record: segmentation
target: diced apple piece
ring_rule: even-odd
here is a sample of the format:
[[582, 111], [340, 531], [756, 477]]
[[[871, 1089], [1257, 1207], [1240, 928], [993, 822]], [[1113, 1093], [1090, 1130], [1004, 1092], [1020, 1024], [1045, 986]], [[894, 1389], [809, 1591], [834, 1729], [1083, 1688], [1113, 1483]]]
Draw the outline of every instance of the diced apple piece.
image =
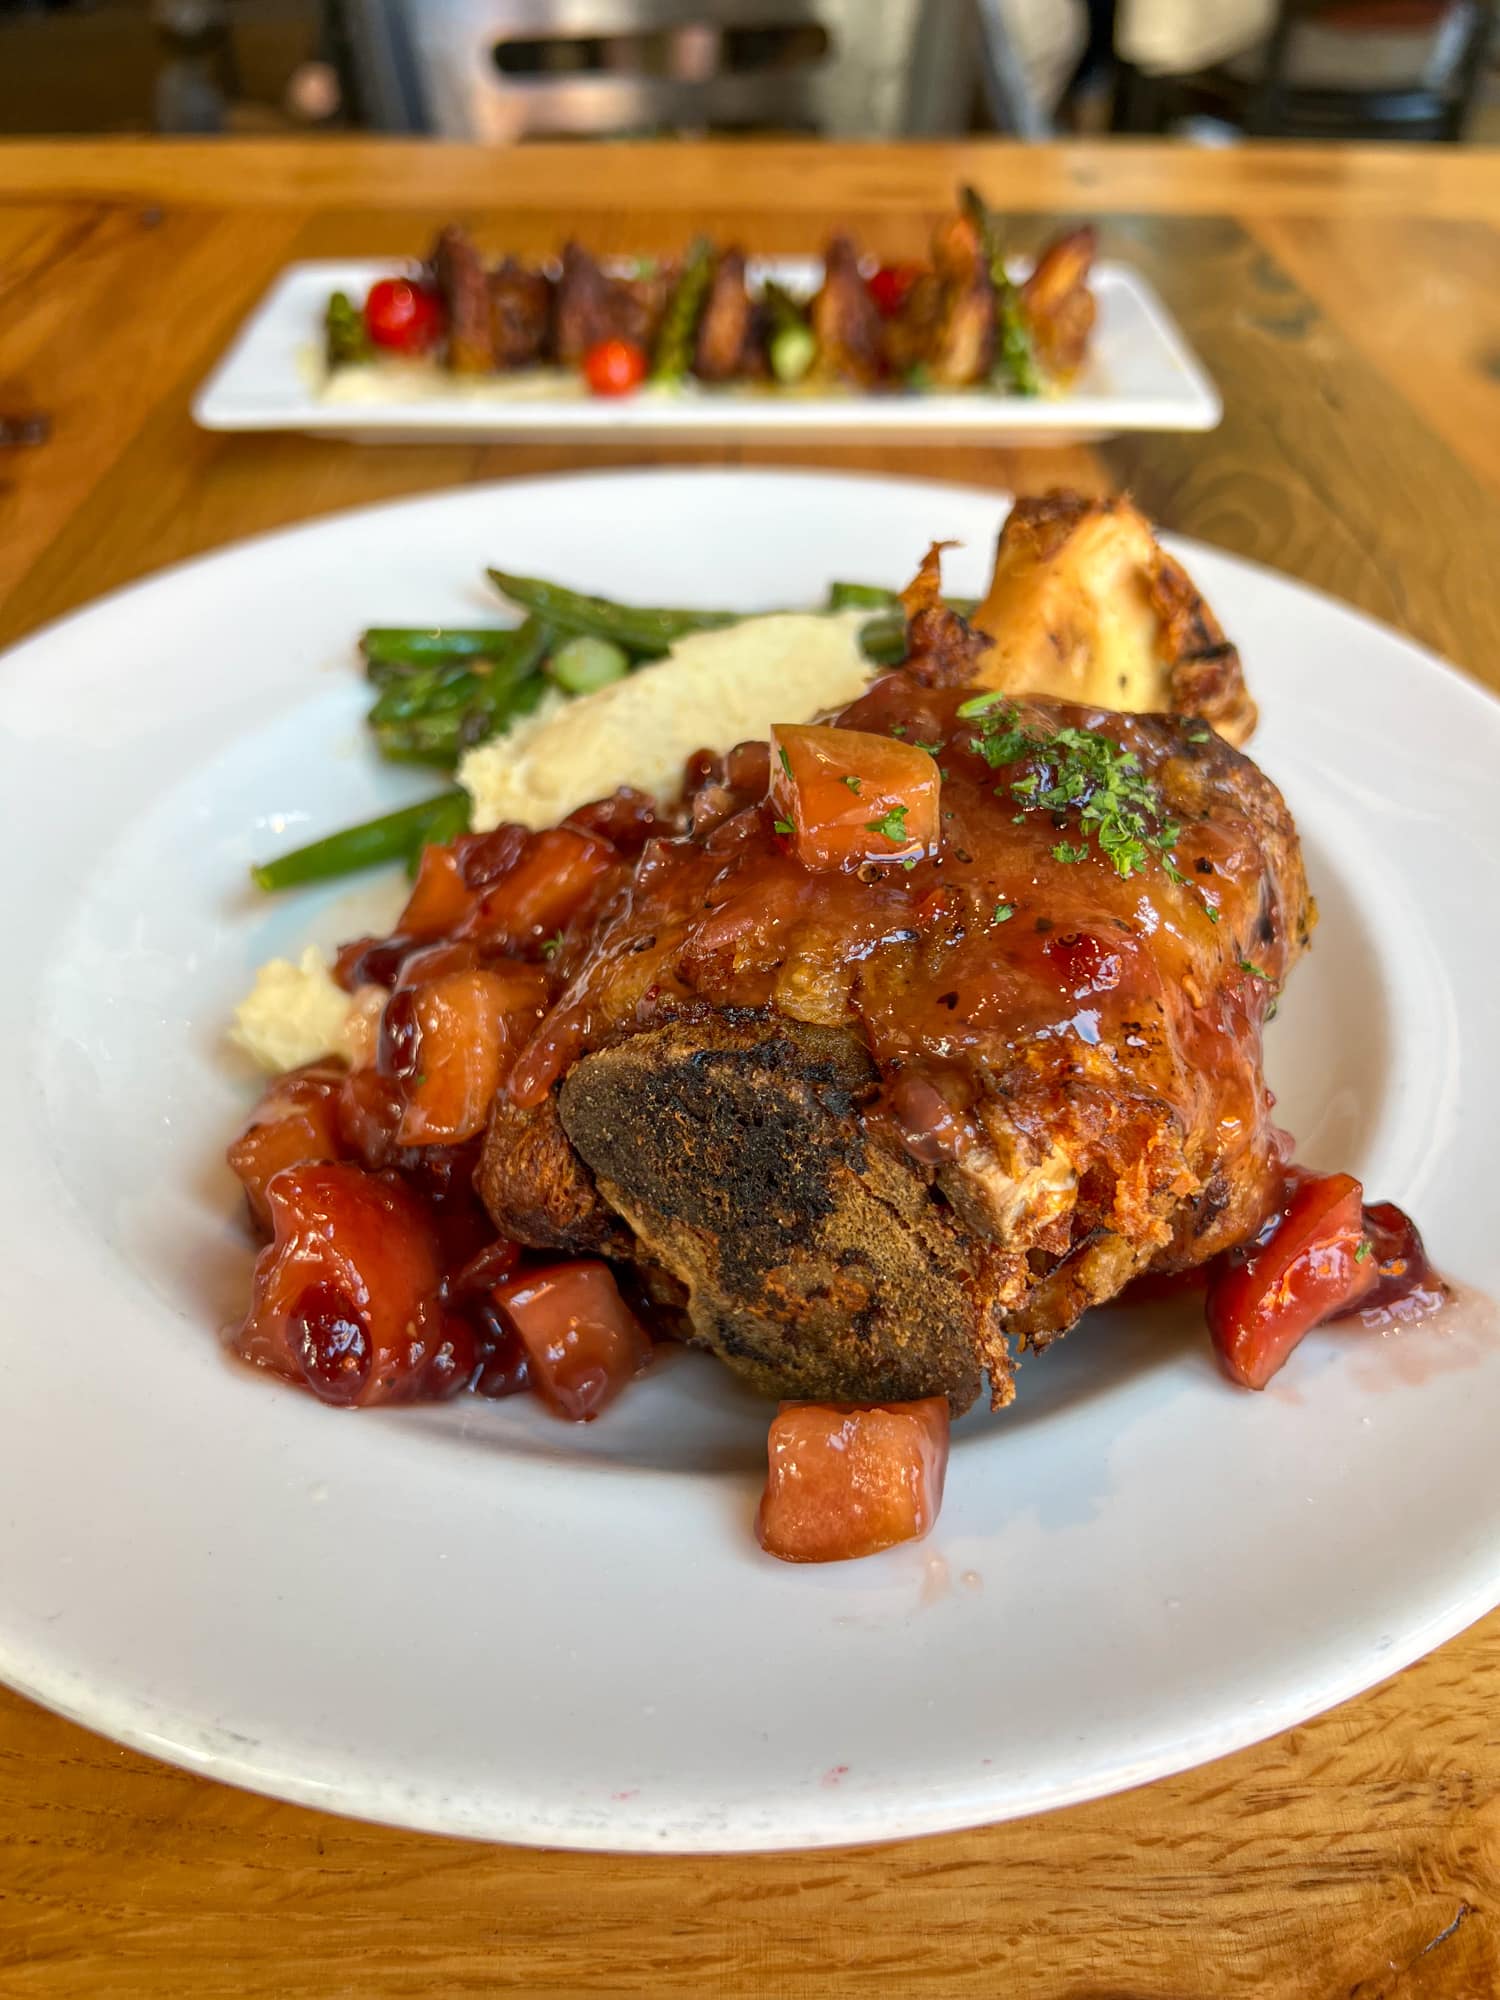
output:
[[415, 1069], [405, 1083], [405, 1108], [396, 1137], [403, 1146], [448, 1145], [476, 1136], [483, 1128], [515, 1042], [507, 1022], [515, 991], [504, 974], [477, 969], [450, 973], [410, 992], [416, 1032]]
[[477, 900], [464, 878], [460, 856], [451, 845], [427, 845], [422, 851], [416, 877], [411, 893], [396, 926], [397, 934], [414, 939], [437, 939], [450, 933], [470, 914]]
[[940, 772], [932, 756], [918, 746], [879, 734], [817, 725], [777, 725], [771, 732], [770, 798], [779, 830], [786, 833], [799, 860], [816, 871], [846, 870], [871, 863], [906, 863], [935, 851], [939, 837]]
[[927, 1534], [941, 1506], [949, 1443], [949, 1405], [944, 1397], [880, 1405], [783, 1404], [771, 1425], [768, 1441], [768, 1479], [755, 1522], [759, 1540], [768, 1553], [792, 1562], [823, 1562], [856, 1559]]
[[256, 1262], [251, 1310], [236, 1342], [243, 1357], [310, 1388], [328, 1403], [359, 1406], [444, 1397], [462, 1388], [477, 1367], [478, 1347], [472, 1328], [445, 1311], [439, 1297], [444, 1267], [437, 1235], [422, 1202], [391, 1178], [371, 1176], [350, 1164], [337, 1163], [290, 1167], [277, 1175], [267, 1191], [275, 1236]]
[[588, 900], [600, 882], [619, 865], [614, 848], [588, 834], [560, 826], [531, 836], [516, 862], [484, 894], [463, 932], [487, 941], [502, 940], [514, 948], [541, 945], [562, 929]]
[[531, 1384], [563, 1416], [578, 1423], [592, 1420], [651, 1359], [652, 1346], [648, 1335], [625, 1303], [607, 1266], [592, 1259], [528, 1270], [494, 1289], [493, 1299], [504, 1320], [515, 1329], [527, 1352]]
[[228, 1165], [244, 1185], [253, 1223], [267, 1235], [273, 1224], [265, 1190], [273, 1176], [289, 1166], [337, 1160], [340, 1151], [337, 1104], [345, 1072], [330, 1065], [317, 1065], [279, 1077], [266, 1091], [246, 1128], [227, 1150]]

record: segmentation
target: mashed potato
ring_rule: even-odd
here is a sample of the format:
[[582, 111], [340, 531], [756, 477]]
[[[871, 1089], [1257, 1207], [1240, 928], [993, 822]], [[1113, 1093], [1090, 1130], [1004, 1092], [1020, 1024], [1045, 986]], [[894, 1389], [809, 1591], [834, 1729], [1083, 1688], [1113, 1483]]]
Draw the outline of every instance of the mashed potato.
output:
[[469, 752], [457, 774], [473, 800], [472, 826], [480, 832], [510, 821], [538, 830], [625, 784], [664, 798], [678, 790], [686, 757], [703, 748], [722, 750], [766, 734], [775, 722], [803, 722], [825, 709], [842, 706], [861, 694], [873, 670], [857, 643], [867, 612], [834, 615], [773, 614], [684, 638], [662, 659], [591, 695], [570, 702], [554, 694], [502, 736]]
[[[336, 984], [324, 959], [315, 947], [307, 947], [298, 963], [276, 958], [259, 968], [252, 991], [236, 1008], [228, 1039], [268, 1072], [279, 1073], [336, 1055], [355, 1065], [368, 1059], [372, 1021], [369, 988], [352, 997]], [[386, 997], [383, 989], [373, 989], [381, 1004]]]

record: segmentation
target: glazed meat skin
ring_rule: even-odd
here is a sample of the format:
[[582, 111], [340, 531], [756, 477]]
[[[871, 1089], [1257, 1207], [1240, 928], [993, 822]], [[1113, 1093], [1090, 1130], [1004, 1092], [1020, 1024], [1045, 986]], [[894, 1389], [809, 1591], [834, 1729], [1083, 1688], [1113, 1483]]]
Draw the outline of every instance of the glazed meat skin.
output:
[[[971, 688], [932, 685], [908, 670], [883, 676], [837, 722], [930, 748], [943, 774], [939, 848], [915, 865], [811, 873], [777, 829], [752, 757], [702, 776], [694, 832], [649, 841], [597, 922], [562, 944], [560, 998], [521, 1055], [491, 1125], [478, 1185], [499, 1227], [528, 1241], [581, 1249], [604, 1228], [628, 1230], [634, 1259], [685, 1286], [693, 1333], [766, 1393], [870, 1401], [942, 1393], [963, 1409], [987, 1369], [996, 1403], [1011, 1395], [1012, 1344], [1041, 1346], [1143, 1269], [1184, 1269], [1247, 1237], [1269, 1210], [1280, 1156], [1261, 1070], [1261, 1022], [1313, 924], [1293, 822], [1271, 782], [1198, 721], [998, 698], [976, 718]], [[542, 1120], [568, 1197], [549, 1222], [520, 1212], [513, 1159]], [[1126, 777], [1152, 802], [1139, 855], [1106, 852], [1108, 789]], [[939, 680], [956, 651], [934, 643], [910, 664]]]

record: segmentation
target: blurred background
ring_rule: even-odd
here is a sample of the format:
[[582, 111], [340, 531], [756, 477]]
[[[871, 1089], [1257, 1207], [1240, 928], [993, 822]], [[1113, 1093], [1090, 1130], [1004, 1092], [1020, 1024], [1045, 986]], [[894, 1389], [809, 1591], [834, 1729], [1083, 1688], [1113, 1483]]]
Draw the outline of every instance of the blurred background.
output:
[[750, 133], [885, 137], [1001, 132], [1032, 138], [1079, 132], [1173, 134], [1226, 145], [1241, 135], [1500, 142], [1500, 40], [1493, 34], [1496, 0], [0, 0], [0, 133], [22, 134], [384, 131], [481, 141]]

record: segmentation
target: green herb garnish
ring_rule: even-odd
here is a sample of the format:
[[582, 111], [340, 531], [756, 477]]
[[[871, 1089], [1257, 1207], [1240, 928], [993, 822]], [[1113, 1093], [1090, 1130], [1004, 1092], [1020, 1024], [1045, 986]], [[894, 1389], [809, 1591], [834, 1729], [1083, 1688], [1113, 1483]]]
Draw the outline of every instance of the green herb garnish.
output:
[[992, 926], [1001, 924], [1010, 920], [1014, 914], [1014, 906], [1009, 903], [1002, 901], [997, 903], [990, 919], [990, 923]]
[[541, 944], [541, 951], [543, 958], [548, 960], [552, 959], [561, 948], [564, 940], [562, 931], [558, 931]]
[[908, 807], [897, 805], [890, 808], [881, 819], [866, 823], [866, 830], [880, 834], [894, 843], [901, 842], [907, 838], [906, 822]]
[[784, 746], [780, 746], [778, 754], [781, 766], [788, 779], [792, 778], [792, 770], [788, 752]]
[[1052, 850], [1053, 857], [1061, 863], [1072, 865], [1079, 863], [1086, 859], [1089, 851], [1083, 844], [1075, 845], [1064, 841], [1054, 846]]
[[1371, 1242], [1367, 1239], [1363, 1239], [1354, 1253], [1354, 1262], [1363, 1263], [1371, 1255], [1372, 1247]]
[[1256, 979], [1269, 984], [1275, 984], [1272, 974], [1250, 961], [1241, 959], [1238, 963], [1240, 969]]
[[857, 796], [861, 790], [861, 781], [857, 776], [850, 774], [844, 776], [842, 781], [847, 788]]
[[794, 824], [790, 821], [782, 819], [776, 819], [773, 823], [774, 829], [777, 833], [788, 836], [794, 835], [795, 830]]

